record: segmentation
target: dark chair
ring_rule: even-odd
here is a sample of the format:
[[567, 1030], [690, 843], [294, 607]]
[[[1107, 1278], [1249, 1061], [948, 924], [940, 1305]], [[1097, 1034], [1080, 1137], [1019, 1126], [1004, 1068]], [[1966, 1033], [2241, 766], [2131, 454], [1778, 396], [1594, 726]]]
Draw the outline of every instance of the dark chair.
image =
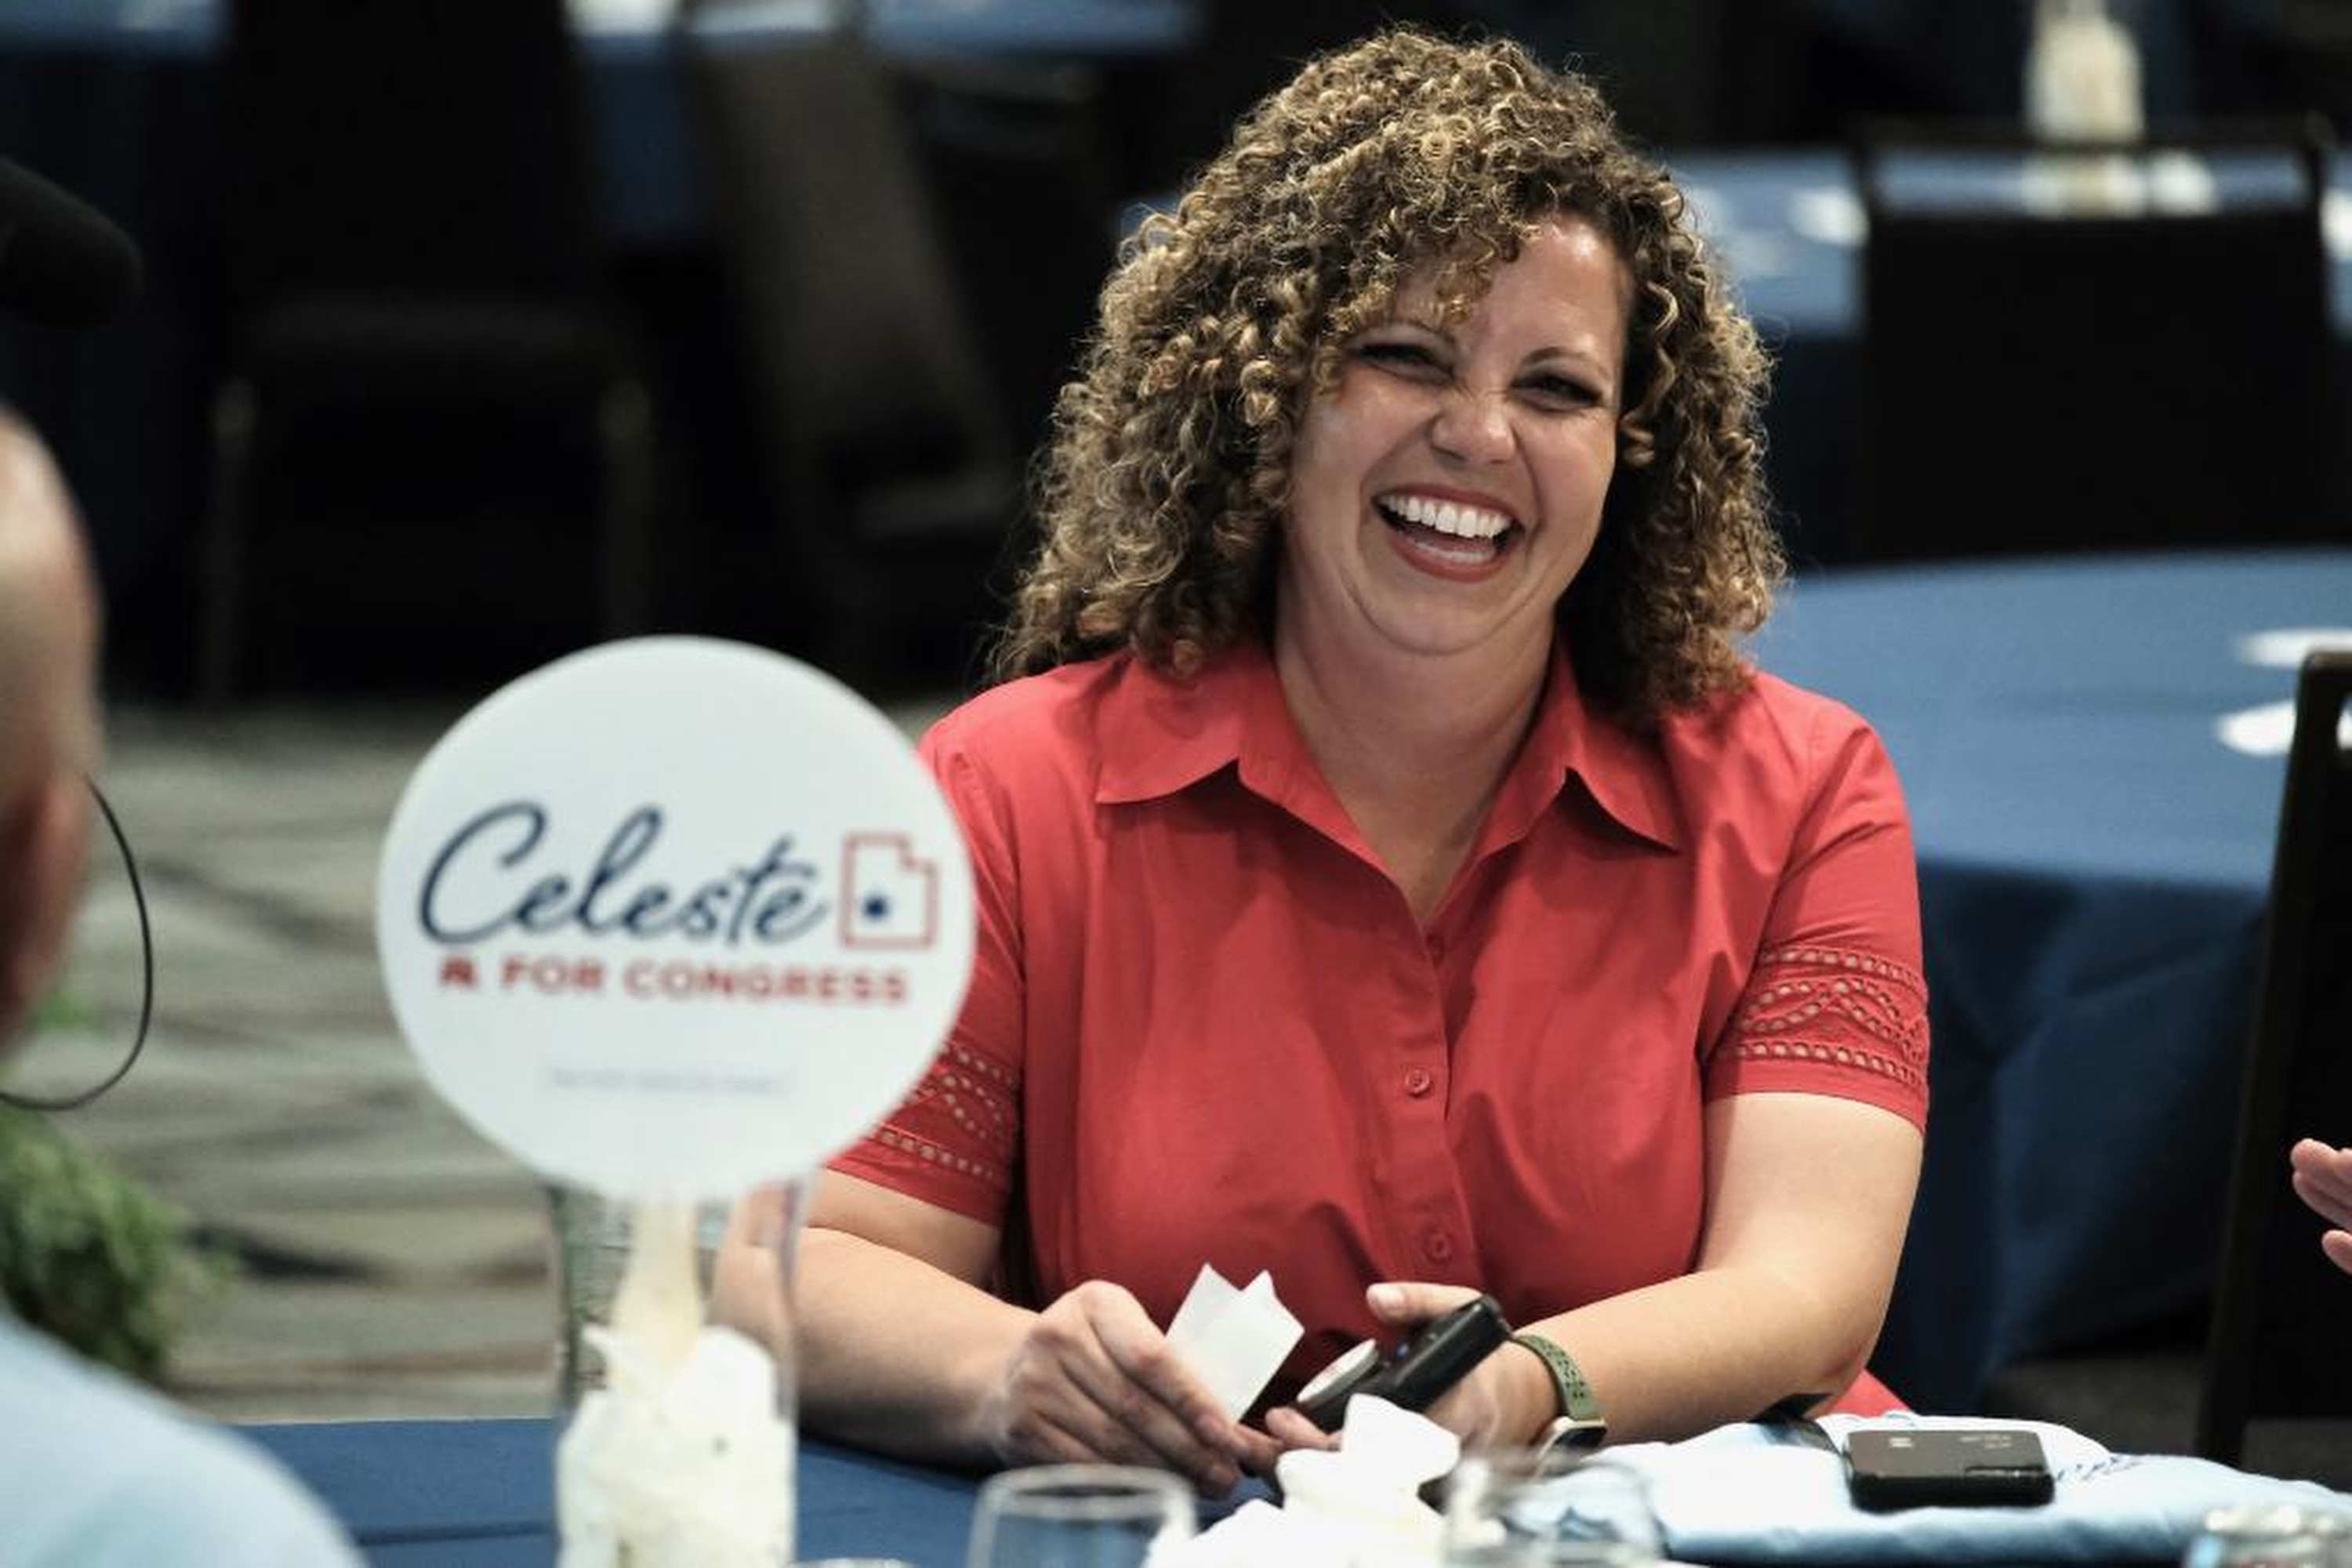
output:
[[1043, 438], [1056, 393], [1074, 373], [1118, 241], [1123, 193], [1118, 186], [1102, 70], [1072, 61], [931, 57], [892, 61], [889, 71], [957, 288], [1005, 431], [1016, 453], [1026, 454]]
[[2103, 151], [2165, 192], [2163, 153], [2179, 154], [2217, 174], [2221, 202], [2212, 211], [2033, 209], [2018, 199], [2036, 178], [2069, 179], [2069, 166], [2011, 127], [1876, 125], [1864, 130], [1854, 153], [1870, 231], [1864, 263], [1864, 393], [1850, 558], [1866, 561], [2352, 538], [2335, 468], [2337, 400], [2319, 207], [2327, 183], [2321, 128], [2301, 121], [2292, 125], [2216, 126]]
[[[466, 595], [503, 599], [476, 629], [492, 645], [532, 601], [594, 605], [594, 613], [538, 626], [539, 640], [501, 650], [525, 662], [560, 651], [584, 633], [640, 630], [645, 621], [654, 476], [650, 399], [600, 283], [598, 220], [584, 91], [562, 0], [233, 0], [227, 9], [226, 92], [231, 303], [226, 371], [214, 400], [214, 486], [202, 546], [200, 691], [219, 701], [245, 685], [247, 663], [303, 670], [331, 641], [321, 628], [351, 622], [394, 637], [399, 670], [430, 677], [450, 602]], [[276, 622], [255, 601], [263, 584], [278, 588]], [[593, 540], [572, 521], [593, 515]]]
[[2352, 1485], [2352, 1280], [2324, 1259], [2316, 1242], [2324, 1223], [2300, 1205], [2287, 1180], [2285, 1152], [2299, 1135], [2352, 1142], [2352, 652], [2314, 653], [2301, 671], [2253, 1018], [2243, 1070], [2231, 1185], [2210, 1319], [2158, 1326], [2129, 1340], [2040, 1358], [2002, 1371], [1989, 1383], [1987, 1413], [2060, 1421], [2121, 1448], [2186, 1451], [2263, 1471]]
[[2194, 66], [2196, 100], [2208, 112], [2259, 113], [2291, 110], [2325, 113], [2340, 134], [2352, 128], [2352, 9], [2338, 0], [2266, 0], [2261, 4], [2210, 4], [2188, 7], [2189, 56]]
[[1150, 62], [1146, 69], [1125, 71], [1118, 98], [1127, 175], [1137, 194], [1150, 195], [1178, 189], [1222, 150], [1242, 115], [1292, 78], [1310, 57], [1352, 43], [1389, 23], [1409, 23], [1448, 31], [1475, 18], [1462, 0], [1196, 0], [1193, 39], [1180, 55]]
[[[849, 25], [794, 32], [729, 26], [729, 6], [703, 5], [688, 30], [693, 89], [703, 122], [717, 241], [737, 321], [786, 579], [777, 588], [793, 625], [777, 639], [859, 685], [967, 677], [982, 626], [998, 613], [990, 578], [1003, 561], [1022, 504], [1022, 459], [968, 320], [928, 189], [889, 77]], [[1017, 252], [1024, 237], [998, 231], [992, 240]]]
[[2198, 1408], [2197, 1452], [2228, 1462], [2241, 1458], [2250, 1421], [2265, 1416], [2352, 1418], [2352, 1279], [2323, 1258], [2316, 1243], [2323, 1224], [2294, 1197], [2283, 1171], [2284, 1152], [2300, 1135], [2352, 1142], [2352, 753], [2346, 738], [2352, 713], [2352, 651], [2312, 654], [2302, 668], [2263, 953], [2258, 1009], [2245, 1069], [2234, 1170], [2213, 1322]]

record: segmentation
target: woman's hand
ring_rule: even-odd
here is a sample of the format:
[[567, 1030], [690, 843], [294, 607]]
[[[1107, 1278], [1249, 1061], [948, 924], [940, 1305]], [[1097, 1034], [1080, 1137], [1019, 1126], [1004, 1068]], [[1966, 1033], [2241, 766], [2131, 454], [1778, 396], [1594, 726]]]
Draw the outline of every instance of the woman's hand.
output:
[[1227, 1418], [1128, 1290], [1097, 1279], [1079, 1285], [1039, 1313], [1006, 1361], [982, 1418], [985, 1440], [1002, 1463], [1101, 1462], [1142, 1465], [1181, 1472], [1207, 1495], [1222, 1495], [1236, 1483], [1241, 1468], [1265, 1469], [1279, 1450], [1274, 1441]]
[[2340, 1269], [2352, 1274], [2352, 1149], [2339, 1149], [2311, 1138], [2299, 1141], [2290, 1151], [2293, 1187], [2305, 1203], [2336, 1227], [2322, 1236], [2321, 1246], [2326, 1257]]
[[[1477, 1364], [1463, 1380], [1423, 1412], [1428, 1418], [1455, 1434], [1468, 1449], [1530, 1443], [1550, 1419], [1556, 1399], [1549, 1374], [1534, 1353], [1507, 1342]], [[1404, 1335], [1476, 1297], [1479, 1292], [1471, 1287], [1412, 1282], [1382, 1282], [1367, 1289], [1366, 1300], [1375, 1316]], [[1335, 1447], [1338, 1438], [1323, 1432], [1294, 1408], [1285, 1407], [1268, 1413], [1267, 1431], [1286, 1447]]]

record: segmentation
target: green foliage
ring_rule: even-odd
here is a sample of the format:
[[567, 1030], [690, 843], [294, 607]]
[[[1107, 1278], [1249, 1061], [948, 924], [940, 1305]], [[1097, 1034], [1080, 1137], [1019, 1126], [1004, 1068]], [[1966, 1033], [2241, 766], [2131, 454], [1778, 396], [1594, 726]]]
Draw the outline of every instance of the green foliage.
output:
[[89, 1004], [63, 990], [50, 993], [36, 1005], [27, 1025], [27, 1036], [47, 1033], [100, 1034], [105, 1031], [105, 1026], [96, 1012]]
[[172, 1339], [190, 1311], [218, 1292], [234, 1269], [230, 1258], [191, 1246], [183, 1215], [97, 1157], [70, 1142], [43, 1117], [0, 1108], [0, 1291], [19, 1319], [58, 1338], [85, 1355], [151, 1382], [161, 1374]]

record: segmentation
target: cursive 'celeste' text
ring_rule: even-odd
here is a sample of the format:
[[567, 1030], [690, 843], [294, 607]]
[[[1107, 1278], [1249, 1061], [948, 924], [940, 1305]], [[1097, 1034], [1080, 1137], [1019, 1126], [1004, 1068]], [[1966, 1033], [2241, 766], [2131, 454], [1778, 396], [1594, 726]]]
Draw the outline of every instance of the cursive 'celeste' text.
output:
[[458, 946], [479, 942], [509, 930], [542, 935], [572, 929], [598, 936], [618, 935], [645, 939], [671, 935], [735, 946], [748, 941], [771, 944], [792, 942], [824, 920], [831, 909], [814, 887], [818, 868], [793, 857], [791, 836], [779, 837], [761, 858], [681, 889], [675, 884], [630, 875], [659, 839], [665, 817], [658, 806], [643, 805], [623, 818], [583, 877], [524, 867], [545, 836], [549, 813], [537, 802], [515, 801], [487, 809], [461, 826], [434, 858], [422, 888], [418, 912], [425, 931], [437, 942]]

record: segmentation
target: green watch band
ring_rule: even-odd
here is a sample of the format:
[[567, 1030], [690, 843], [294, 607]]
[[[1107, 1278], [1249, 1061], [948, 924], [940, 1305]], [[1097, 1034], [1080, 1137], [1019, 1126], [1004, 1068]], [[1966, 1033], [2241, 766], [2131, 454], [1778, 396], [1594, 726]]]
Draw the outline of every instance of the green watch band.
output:
[[1547, 1450], [1558, 1447], [1580, 1448], [1598, 1447], [1606, 1437], [1607, 1425], [1600, 1402], [1579, 1365], [1564, 1348], [1548, 1337], [1530, 1331], [1513, 1334], [1512, 1342], [1532, 1352], [1542, 1362], [1554, 1385], [1559, 1416], [1548, 1426], [1540, 1444]]

